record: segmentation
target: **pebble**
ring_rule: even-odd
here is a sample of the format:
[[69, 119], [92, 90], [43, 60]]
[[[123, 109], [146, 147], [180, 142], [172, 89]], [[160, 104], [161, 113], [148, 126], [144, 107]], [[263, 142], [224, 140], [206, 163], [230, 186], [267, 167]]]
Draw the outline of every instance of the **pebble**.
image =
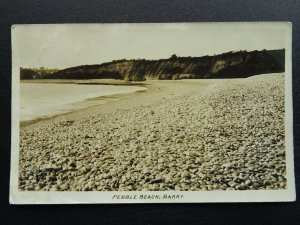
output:
[[101, 114], [75, 120], [58, 122], [44, 121], [41, 126], [31, 129], [23, 129], [20, 133], [19, 189], [29, 191], [122, 191], [134, 191], [138, 190], [151, 191], [167, 190], [190, 191], [283, 189], [287, 187], [286, 178], [284, 118], [284, 74], [279, 74], [253, 76], [246, 79], [224, 80], [210, 86], [203, 92], [201, 88], [192, 90], [188, 94], [178, 95], [173, 95], [150, 105], [120, 110], [108, 115]]

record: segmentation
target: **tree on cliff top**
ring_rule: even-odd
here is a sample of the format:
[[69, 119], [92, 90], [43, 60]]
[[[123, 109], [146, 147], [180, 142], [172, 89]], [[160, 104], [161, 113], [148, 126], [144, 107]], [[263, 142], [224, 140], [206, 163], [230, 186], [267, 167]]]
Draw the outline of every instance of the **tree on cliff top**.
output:
[[168, 59], [174, 60], [178, 58], [176, 54], [172, 54], [170, 58]]

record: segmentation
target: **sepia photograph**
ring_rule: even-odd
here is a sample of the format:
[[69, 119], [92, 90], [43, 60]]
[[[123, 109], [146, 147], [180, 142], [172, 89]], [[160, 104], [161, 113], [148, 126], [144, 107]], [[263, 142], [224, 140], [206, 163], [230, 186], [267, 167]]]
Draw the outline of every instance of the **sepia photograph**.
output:
[[231, 23], [163, 23], [119, 24], [64, 24], [12, 25], [12, 125], [10, 203], [15, 204], [87, 203], [245, 202], [276, 201], [295, 201], [293, 152], [291, 46], [291, 24], [286, 22], [235, 22]]

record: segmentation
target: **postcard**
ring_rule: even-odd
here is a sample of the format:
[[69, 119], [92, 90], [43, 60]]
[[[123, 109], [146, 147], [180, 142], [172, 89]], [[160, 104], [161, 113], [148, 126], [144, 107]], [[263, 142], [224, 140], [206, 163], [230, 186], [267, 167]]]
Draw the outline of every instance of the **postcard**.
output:
[[292, 24], [287, 22], [224, 22], [218, 23], [65, 24], [33, 24], [12, 26], [12, 118], [10, 204], [158, 203], [249, 202], [273, 202], [292, 201], [296, 200], [293, 158], [292, 71], [292, 40]]

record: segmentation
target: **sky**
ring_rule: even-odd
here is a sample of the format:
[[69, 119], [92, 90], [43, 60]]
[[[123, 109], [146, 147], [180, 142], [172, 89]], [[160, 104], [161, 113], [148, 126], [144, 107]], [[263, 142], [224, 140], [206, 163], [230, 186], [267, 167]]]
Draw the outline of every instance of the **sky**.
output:
[[74, 66], [93, 64], [99, 64], [119, 59], [136, 59], [140, 58], [151, 59], [169, 58], [173, 54], [180, 56], [199, 56], [219, 54], [231, 51], [248, 50], [248, 51], [265, 49], [269, 50], [274, 49], [281, 49], [285, 47], [285, 43], [286, 28], [290, 25], [286, 23], [276, 23], [179, 23], [159, 24], [155, 23], [143, 24], [89, 24], [33, 25], [13, 25], [12, 30], [13, 62], [25, 68], [36, 68], [41, 67], [62, 69]]

